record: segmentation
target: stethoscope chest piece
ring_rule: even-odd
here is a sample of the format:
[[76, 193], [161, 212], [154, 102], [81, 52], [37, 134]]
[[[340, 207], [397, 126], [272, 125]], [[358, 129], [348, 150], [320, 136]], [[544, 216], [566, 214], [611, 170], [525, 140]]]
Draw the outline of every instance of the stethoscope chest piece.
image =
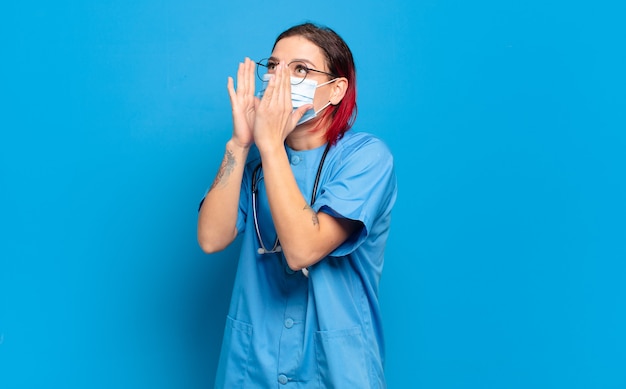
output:
[[[282, 249], [280, 245], [275, 245], [273, 249], [272, 250], [268, 250], [264, 247], [261, 247], [257, 249], [257, 253], [263, 255], [261, 254], [272, 253], [277, 253], [282, 252]], [[262, 241], [261, 240], [261, 245], [263, 245]]]

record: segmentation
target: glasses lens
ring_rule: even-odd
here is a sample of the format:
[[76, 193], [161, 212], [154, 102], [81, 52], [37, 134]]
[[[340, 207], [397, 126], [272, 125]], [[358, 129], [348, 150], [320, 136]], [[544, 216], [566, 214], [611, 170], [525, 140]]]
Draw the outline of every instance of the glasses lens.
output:
[[304, 81], [308, 74], [309, 70], [305, 63], [301, 62], [295, 61], [289, 64], [290, 73], [292, 77], [291, 82], [292, 85], [297, 85]]
[[269, 75], [273, 73], [276, 65], [274, 62], [270, 61], [267, 59], [262, 59], [261, 61], [257, 62], [257, 66], [256, 68], [258, 80], [264, 81], [264, 76], [269, 73]]

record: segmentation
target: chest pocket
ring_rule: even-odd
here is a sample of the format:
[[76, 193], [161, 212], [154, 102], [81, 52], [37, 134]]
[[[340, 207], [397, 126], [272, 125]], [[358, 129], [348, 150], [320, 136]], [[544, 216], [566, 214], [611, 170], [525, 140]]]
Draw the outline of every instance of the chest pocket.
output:
[[215, 385], [215, 388], [225, 388], [232, 389], [245, 387], [245, 382], [248, 375], [248, 369], [250, 350], [250, 346], [252, 335], [252, 325], [237, 320], [227, 316], [225, 329], [219, 363]]
[[367, 368], [363, 334], [359, 326], [350, 329], [329, 331], [320, 331], [316, 332], [315, 337], [316, 357], [318, 366], [319, 378], [319, 383], [321, 388], [371, 388], [369, 376], [369, 372]]

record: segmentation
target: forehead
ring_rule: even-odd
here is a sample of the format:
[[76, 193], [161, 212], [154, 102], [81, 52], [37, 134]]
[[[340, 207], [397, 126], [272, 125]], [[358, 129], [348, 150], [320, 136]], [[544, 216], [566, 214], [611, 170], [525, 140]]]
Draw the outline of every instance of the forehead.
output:
[[281, 62], [292, 62], [294, 59], [307, 60], [319, 66], [323, 66], [325, 63], [325, 58], [323, 52], [316, 44], [301, 36], [293, 36], [284, 38], [277, 42], [272, 53], [272, 57], [276, 58]]

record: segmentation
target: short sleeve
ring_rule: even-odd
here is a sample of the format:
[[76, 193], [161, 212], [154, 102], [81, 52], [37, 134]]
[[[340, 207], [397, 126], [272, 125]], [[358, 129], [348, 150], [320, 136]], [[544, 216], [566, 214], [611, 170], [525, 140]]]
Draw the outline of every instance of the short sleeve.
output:
[[[245, 229], [246, 222], [249, 205], [251, 201], [251, 188], [252, 172], [257, 164], [261, 161], [257, 150], [253, 148], [247, 160], [243, 175], [240, 191], [238, 210], [238, 214], [236, 223], [236, 227], [238, 234], [242, 234]], [[199, 204], [198, 211], [200, 211], [205, 198], [210, 189], [210, 188], [205, 191]]]
[[344, 256], [349, 254], [361, 245], [377, 221], [390, 212], [396, 197], [396, 179], [392, 154], [382, 141], [374, 137], [370, 137], [348, 147], [344, 147], [333, 161], [329, 176], [320, 189], [320, 193], [313, 207], [316, 211], [324, 212], [334, 217], [350, 219], [361, 222], [363, 226], [345, 242], [332, 252], [330, 256]]

